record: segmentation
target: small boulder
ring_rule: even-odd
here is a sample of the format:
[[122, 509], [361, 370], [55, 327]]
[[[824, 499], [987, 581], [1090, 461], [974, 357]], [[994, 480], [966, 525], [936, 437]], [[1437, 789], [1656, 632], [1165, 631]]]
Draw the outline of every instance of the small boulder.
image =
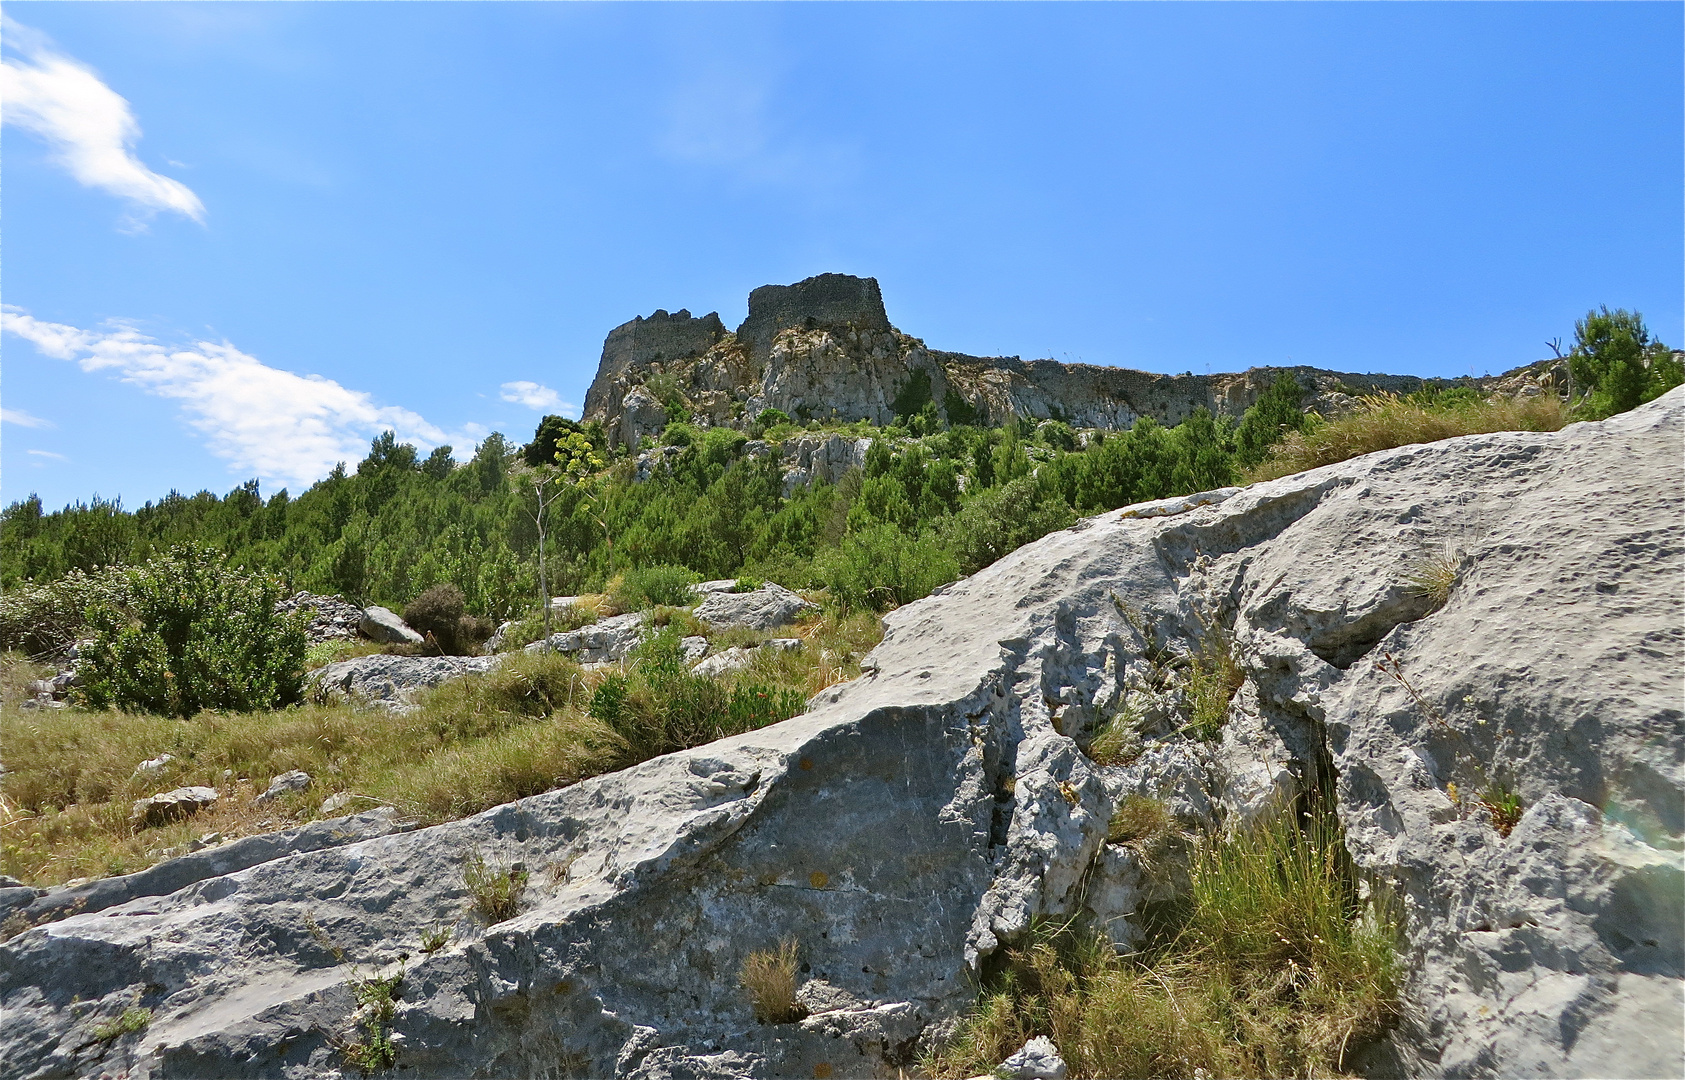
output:
[[710, 646], [707, 638], [700, 636], [687, 636], [680, 639], [680, 643], [684, 659], [687, 664], [697, 662], [707, 655]]
[[753, 651], [739, 646], [730, 648], [706, 658], [692, 668], [692, 673], [699, 676], [713, 677], [746, 667], [752, 658]]
[[759, 589], [743, 593], [710, 593], [696, 610], [696, 617], [714, 628], [741, 626], [759, 630], [769, 630], [788, 623], [801, 613], [818, 607], [790, 590], [770, 581]]
[[253, 801], [259, 804], [266, 803], [286, 794], [306, 789], [312, 781], [311, 775], [301, 770], [293, 770], [274, 777], [268, 788]]
[[321, 803], [320, 812], [326, 816], [334, 815], [349, 806], [353, 799], [358, 797], [351, 791], [342, 791], [331, 795]]
[[1004, 1080], [1065, 1080], [1068, 1074], [1068, 1068], [1052, 1041], [1044, 1036], [1036, 1036], [1027, 1041], [1021, 1049], [1012, 1055], [995, 1070], [994, 1074]]
[[423, 644], [425, 639], [399, 616], [388, 609], [378, 606], [371, 606], [364, 610], [358, 626], [359, 631], [366, 637], [376, 642], [396, 644]]
[[137, 777], [147, 776], [145, 777], [155, 776], [161, 772], [168, 763], [174, 760], [174, 756], [166, 752], [161, 754], [156, 758], [143, 761], [136, 766], [133, 775]]
[[132, 807], [130, 823], [138, 827], [154, 827], [187, 817], [215, 804], [220, 794], [213, 788], [201, 786], [192, 786], [175, 789], [136, 801]]

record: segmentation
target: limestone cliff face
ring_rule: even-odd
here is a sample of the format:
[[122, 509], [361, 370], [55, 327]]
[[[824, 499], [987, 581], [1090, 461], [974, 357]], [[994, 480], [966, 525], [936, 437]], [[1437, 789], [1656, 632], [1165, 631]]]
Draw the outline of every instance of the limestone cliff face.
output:
[[933, 349], [891, 326], [876, 279], [826, 273], [788, 286], [766, 285], [750, 293], [748, 318], [730, 334], [714, 312], [701, 318], [661, 311], [619, 326], [608, 335], [599, 369], [585, 400], [584, 419], [602, 421], [616, 443], [633, 447], [668, 421], [667, 404], [680, 404], [702, 424], [745, 427], [767, 407], [799, 419], [892, 422], [898, 396], [928, 380], [930, 398], [947, 419], [997, 425], [1014, 416], [1039, 420], [1061, 418], [1081, 428], [1122, 429], [1145, 415], [1172, 426], [1202, 407], [1215, 414], [1239, 416], [1286, 370], [1311, 392], [1307, 407], [1327, 413], [1341, 412], [1354, 393], [1409, 392], [1423, 385], [1418, 377], [1333, 372], [1309, 367], [1265, 367], [1232, 374], [1167, 376], [1127, 369], [1012, 357], [979, 357]]

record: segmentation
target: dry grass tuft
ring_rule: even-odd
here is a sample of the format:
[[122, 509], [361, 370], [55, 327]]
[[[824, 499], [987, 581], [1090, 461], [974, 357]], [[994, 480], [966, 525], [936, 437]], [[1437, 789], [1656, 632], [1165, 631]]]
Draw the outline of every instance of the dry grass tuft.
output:
[[488, 863], [479, 851], [470, 852], [464, 863], [463, 881], [471, 896], [474, 909], [489, 925], [507, 921], [518, 913], [520, 901], [528, 880], [528, 873], [524, 868], [501, 866]]
[[801, 1019], [807, 1014], [797, 999], [798, 950], [795, 940], [784, 940], [777, 950], [762, 950], [751, 952], [741, 969], [740, 984], [749, 993], [757, 1021], [768, 1024], [792, 1023]]
[[[932, 1077], [966, 1077], [986, 1073], [1035, 1034], [1052, 1038], [1076, 1077], [1186, 1076], [1324, 1076], [1342, 1073], [1354, 1050], [1383, 1033], [1396, 1015], [1397, 981], [1393, 927], [1387, 907], [1358, 904], [1338, 827], [1318, 813], [1302, 832], [1289, 814], [1268, 828], [1207, 845], [1194, 856], [1191, 896], [1180, 921], [1157, 924], [1145, 951], [1120, 958], [1105, 939], [1070, 922], [1040, 922], [1006, 957], [1006, 964], [948, 1046], [924, 1060]], [[1150, 810], [1137, 807], [1127, 831], [1149, 826]]]
[[1331, 464], [1376, 451], [1467, 435], [1505, 431], [1555, 431], [1568, 423], [1568, 409], [1554, 395], [1546, 394], [1537, 397], [1483, 401], [1446, 408], [1409, 402], [1390, 394], [1363, 397], [1361, 412], [1319, 425], [1304, 433], [1292, 433], [1272, 450], [1269, 458], [1245, 476], [1248, 483], [1272, 479]]
[[1404, 580], [1412, 593], [1429, 598], [1437, 609], [1447, 603], [1458, 576], [1463, 556], [1448, 543], [1441, 550], [1424, 554], [1407, 569]]

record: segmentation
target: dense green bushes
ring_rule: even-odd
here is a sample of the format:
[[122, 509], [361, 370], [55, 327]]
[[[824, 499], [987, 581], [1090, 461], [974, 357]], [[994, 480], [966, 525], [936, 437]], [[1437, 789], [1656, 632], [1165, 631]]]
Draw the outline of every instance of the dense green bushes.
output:
[[1589, 418], [1605, 418], [1651, 400], [1685, 382], [1685, 369], [1664, 343], [1652, 339], [1639, 313], [1605, 307], [1590, 312], [1575, 324], [1576, 342], [1569, 355], [1569, 366], [1580, 393], [1584, 394], [1581, 410]]
[[273, 609], [286, 590], [274, 577], [230, 569], [217, 551], [202, 546], [182, 545], [129, 572], [127, 598], [96, 602], [86, 611], [94, 641], [83, 651], [80, 693], [89, 705], [186, 717], [208, 708], [246, 712], [287, 705], [299, 700], [306, 643], [302, 615], [282, 616]]
[[[698, 426], [676, 412], [660, 441], [672, 451], [640, 466], [622, 455], [585, 483], [567, 486], [545, 509], [546, 567], [553, 594], [603, 592], [618, 578], [616, 604], [637, 607], [684, 602], [681, 586], [699, 578], [755, 577], [799, 588], [829, 588], [848, 608], [885, 608], [920, 596], [1084, 515], [1125, 505], [1279, 475], [1375, 449], [1476, 431], [1554, 427], [1569, 418], [1551, 402], [1487, 403], [1472, 387], [1433, 385], [1393, 406], [1374, 401], [1357, 416], [1325, 424], [1301, 411], [1305, 390], [1284, 374], [1239, 420], [1198, 412], [1171, 429], [1144, 418], [1126, 431], [1076, 433], [1064, 420], [1016, 420], [993, 430], [965, 425], [970, 415], [951, 390], [939, 409], [927, 379], [913, 378], [898, 390], [896, 424], [880, 430], [858, 422], [837, 430], [876, 437], [861, 471], [785, 493], [778, 454], [750, 453], [748, 433]], [[499, 621], [532, 610], [537, 600], [537, 535], [530, 487], [515, 482], [510, 470], [548, 464], [564, 441], [609, 453], [599, 427], [545, 416], [527, 447], [516, 449], [495, 433], [464, 464], [453, 464], [448, 446], [425, 458], [385, 433], [352, 473], [341, 467], [295, 499], [284, 490], [264, 500], [253, 481], [223, 496], [174, 494], [131, 513], [99, 499], [48, 514], [33, 496], [7, 507], [0, 536], [0, 583], [10, 590], [115, 563], [133, 564], [188, 538], [212, 543], [233, 565], [280, 574], [290, 585], [401, 609], [430, 588], [448, 583], [461, 591], [466, 613]], [[1580, 321], [1571, 360], [1582, 416], [1597, 417], [1648, 400], [1684, 379], [1677, 359], [1649, 336], [1637, 314], [1600, 309]], [[0, 609], [0, 635], [31, 605], [62, 623], [77, 617], [65, 598], [88, 586], [84, 580], [60, 597], [18, 590], [19, 602]], [[798, 432], [789, 417], [769, 408], [755, 418], [752, 434], [778, 440]]]

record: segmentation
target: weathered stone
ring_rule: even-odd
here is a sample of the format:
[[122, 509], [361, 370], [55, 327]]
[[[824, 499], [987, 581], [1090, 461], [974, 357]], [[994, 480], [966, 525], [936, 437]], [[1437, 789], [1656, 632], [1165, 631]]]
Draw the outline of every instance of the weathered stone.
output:
[[702, 636], [687, 636], [682, 638], [680, 643], [684, 660], [688, 663], [693, 663], [705, 657], [710, 647], [708, 639]]
[[160, 774], [167, 764], [175, 759], [173, 755], [166, 752], [161, 754], [156, 758], [145, 760], [137, 765], [133, 775], [137, 777], [151, 777]]
[[741, 669], [747, 666], [752, 658], [754, 651], [737, 645], [703, 659], [692, 668], [692, 673], [698, 676], [715, 677]]
[[1003, 1080], [1065, 1080], [1068, 1074], [1068, 1067], [1051, 1040], [1044, 1036], [1035, 1036], [1028, 1040], [1023, 1047], [1005, 1060], [995, 1071], [995, 1075]]
[[310, 786], [313, 778], [304, 770], [292, 770], [275, 776], [266, 790], [257, 796], [254, 802], [261, 804], [274, 800], [284, 795], [304, 790]]
[[305, 635], [313, 642], [356, 639], [364, 614], [364, 610], [336, 596], [315, 595], [305, 591], [300, 591], [276, 604], [276, 611], [285, 615], [302, 610], [308, 614], [309, 619]]
[[201, 786], [190, 786], [175, 789], [135, 801], [132, 807], [130, 820], [137, 827], [154, 827], [187, 817], [215, 804], [220, 796], [215, 788]]
[[[336, 1043], [355, 1037], [353, 983], [409, 959], [392, 1024], [406, 1076], [452, 1076], [892, 1076], [915, 1065], [921, 1035], [970, 1006], [980, 965], [1040, 917], [1081, 915], [1118, 801], [1137, 790], [1163, 799], [1180, 825], [1219, 829], [1237, 765], [1284, 762], [1303, 786], [1332, 784], [1349, 851], [1366, 881], [1394, 889], [1404, 924], [1404, 1023], [1364, 1060], [1371, 1075], [1681, 1076], [1685, 793], [1678, 673], [1685, 668], [1685, 480], [1677, 466], [1685, 419], [1684, 389], [1626, 415], [1553, 433], [1502, 433], [1401, 448], [1265, 484], [1167, 517], [1106, 513], [1027, 546], [931, 598], [893, 611], [861, 679], [821, 692], [804, 716], [424, 830], [293, 855], [26, 931], [0, 946], [0, 1052], [15, 1075], [319, 1075], [342, 1066]], [[1232, 632], [1245, 679], [1216, 748], [1165, 729], [1130, 766], [1096, 766], [1081, 749], [1135, 687], [1175, 702], [1177, 670], [1214, 624]], [[745, 959], [792, 939], [814, 999], [837, 1004], [792, 1024], [758, 1024], [738, 978]], [[489, 927], [475, 917], [461, 867], [474, 855], [532, 874], [517, 915]], [[1425, 605], [1407, 581], [1412, 562], [1450, 541], [1465, 555], [1447, 603]], [[146, 1032], [110, 1045], [88, 1038], [85, 1019], [137, 1001], [154, 1011]], [[1518, 793], [1525, 811], [1507, 837], [1473, 800], [1481, 775]], [[419, 954], [420, 931], [441, 922], [454, 930], [448, 947]], [[307, 929], [314, 923], [356, 966], [344, 964]], [[1137, 873], [1138, 892], [1166, 884]]]
[[487, 672], [502, 663], [503, 656], [463, 657], [448, 656], [418, 657], [370, 655], [330, 664], [312, 671], [306, 677], [306, 691], [310, 696], [324, 700], [344, 699], [396, 709], [408, 708], [416, 693], [455, 678]]
[[642, 640], [644, 632], [644, 615], [640, 613], [629, 613], [599, 621], [572, 631], [554, 634], [548, 638], [525, 646], [527, 653], [556, 652], [567, 654], [582, 663], [591, 664], [615, 662], [622, 659]]
[[711, 593], [695, 610], [697, 618], [715, 628], [739, 626], [760, 630], [770, 630], [788, 623], [804, 611], [813, 610], [818, 607], [782, 586], [770, 582], [751, 592], [739, 593]]
[[359, 623], [359, 630], [365, 637], [377, 642], [395, 644], [423, 644], [425, 639], [397, 615], [384, 607], [372, 606], [365, 609]]
[[[750, 294], [749, 316], [733, 335], [726, 335], [714, 315], [699, 321], [658, 312], [651, 320], [635, 320], [611, 332], [585, 405], [585, 419], [603, 422], [612, 442], [635, 448], [640, 437], [658, 432], [668, 416], [646, 386], [656, 376], [669, 381], [698, 424], [749, 427], [765, 408], [776, 408], [802, 423], [810, 419], [887, 424], [913, 402], [902, 394], [927, 379], [931, 403], [952, 422], [1002, 423], [1015, 417], [1041, 421], [1058, 418], [1080, 429], [1123, 429], [1146, 415], [1165, 425], [1179, 424], [1200, 409], [1237, 418], [1284, 374], [1291, 374], [1306, 392], [1302, 407], [1333, 417], [1354, 409], [1363, 394], [1412, 392], [1425, 384], [1420, 377], [1337, 372], [1301, 366], [1253, 368], [1241, 373], [1164, 375], [1118, 368], [1013, 357], [979, 357], [933, 349], [890, 326], [876, 280], [826, 273], [791, 285], [766, 285]], [[1544, 361], [1497, 376], [1458, 381], [1484, 392], [1514, 396], [1567, 390], [1559, 361]], [[818, 468], [806, 461], [812, 436], [798, 436], [785, 471], [786, 489], [823, 478], [834, 482], [848, 469], [836, 447], [828, 447]], [[639, 459], [638, 476], [644, 477], [678, 448], [663, 448]], [[649, 339], [649, 346], [628, 346], [628, 335]]]

